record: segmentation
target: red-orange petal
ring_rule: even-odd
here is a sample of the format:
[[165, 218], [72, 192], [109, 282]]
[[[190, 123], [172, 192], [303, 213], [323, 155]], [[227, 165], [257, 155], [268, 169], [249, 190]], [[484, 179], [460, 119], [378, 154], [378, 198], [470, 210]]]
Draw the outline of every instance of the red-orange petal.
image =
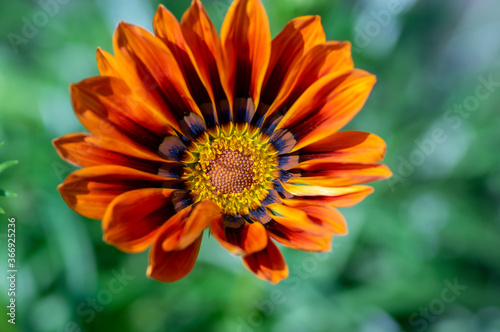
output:
[[333, 188], [314, 186], [302, 186], [292, 185], [284, 183], [283, 187], [289, 192], [296, 196], [295, 197], [283, 200], [283, 204], [293, 207], [301, 207], [311, 205], [318, 205], [338, 207], [349, 207], [357, 204], [373, 192], [373, 188], [365, 185], [360, 185], [345, 187]]
[[312, 47], [325, 42], [325, 34], [319, 16], [305, 16], [298, 17], [290, 21], [276, 37], [272, 40], [271, 47], [271, 55], [267, 72], [264, 80], [261, 101], [266, 104], [271, 105], [288, 73], [302, 58]]
[[163, 98], [159, 93], [157, 84], [152, 76], [146, 72], [137, 59], [131, 57], [128, 53], [118, 52], [118, 56], [116, 57], [103, 50], [98, 47], [97, 54], [97, 64], [101, 76], [108, 76], [122, 79], [130, 89], [135, 97], [143, 102], [143, 104], [148, 106], [154, 117], [164, 117], [172, 128], [179, 130], [178, 120], [173, 113], [168, 107]]
[[138, 98], [124, 81], [118, 78], [97, 76], [89, 78], [71, 86], [71, 93], [74, 110], [79, 119], [86, 128], [97, 137], [109, 137], [117, 140], [137, 142], [151, 149], [156, 149], [163, 138], [168, 135], [175, 134], [168, 119]]
[[162, 230], [163, 236], [162, 248], [164, 251], [181, 250], [187, 247], [207, 228], [216, 220], [221, 219], [221, 210], [216, 204], [207, 200], [198, 203], [193, 206], [190, 206], [180, 211], [170, 219], [168, 220]]
[[348, 73], [340, 76], [332, 75], [326, 76], [316, 82], [305, 91], [293, 105], [281, 120], [276, 129], [286, 128], [292, 131], [297, 143], [292, 151], [295, 151], [314, 142], [322, 139], [330, 135], [341, 128], [346, 124], [357, 114], [364, 104], [376, 80], [374, 76], [362, 70], [356, 69]]
[[336, 209], [332, 207], [326, 206], [309, 205], [298, 208], [306, 213], [308, 217], [316, 223], [320, 225], [328, 232], [330, 232], [334, 235], [346, 235], [348, 231], [347, 230], [347, 225], [344, 216]]
[[144, 250], [152, 244], [160, 228], [175, 212], [174, 206], [171, 202], [171, 195], [175, 189], [167, 189], [156, 188], [152, 189], [141, 189], [129, 191], [120, 195], [113, 200], [107, 209], [102, 222], [104, 234], [104, 241], [114, 245], [121, 250], [127, 252], [140, 252]]
[[292, 177], [287, 182], [288, 184], [299, 185], [306, 185], [328, 187], [343, 187], [355, 184], [360, 184], [389, 178], [392, 174], [391, 170], [386, 165], [380, 164], [350, 164], [328, 163], [317, 163], [301, 167], [303, 170], [300, 177]]
[[270, 281], [271, 283], [275, 284], [283, 279], [288, 277], [288, 267], [280, 251], [274, 243], [269, 239], [266, 249], [243, 257], [243, 264], [258, 277], [261, 279]]
[[180, 24], [173, 14], [162, 5], [159, 5], [158, 9], [154, 18], [153, 25], [156, 36], [162, 40], [169, 49], [176, 60], [184, 75], [184, 79], [188, 84], [189, 89], [194, 99], [198, 105], [205, 105], [206, 107], [199, 107], [204, 116], [206, 123], [215, 124], [215, 114], [213, 106], [213, 96], [209, 95], [208, 91], [211, 91], [209, 82], [203, 81], [198, 68], [197, 63], [190, 48], [186, 42]]
[[83, 167], [87, 167], [99, 165], [117, 165], [124, 166], [143, 171], [156, 174], [163, 163], [168, 163], [156, 154], [149, 154], [147, 150], [137, 150], [133, 147], [119, 142], [103, 138], [98, 139], [91, 135], [82, 133], [75, 133], [69, 134], [53, 140], [53, 144], [61, 158], [75, 165]]
[[97, 63], [98, 69], [101, 75], [102, 76], [104, 76], [121, 77], [120, 72], [119, 74], [118, 67], [116, 61], [116, 59], [109, 53], [103, 50], [99, 47], [97, 50], [97, 54], [96, 55], [97, 59]]
[[186, 41], [190, 48], [197, 65], [201, 79], [210, 95], [216, 103], [227, 98], [222, 87], [219, 72], [219, 67], [222, 68], [221, 51], [221, 47], [219, 37], [216, 30], [204, 8], [199, 0], [194, 0], [191, 6], [184, 14], [181, 20], [181, 29]]
[[271, 222], [266, 224], [269, 234], [273, 239], [285, 246], [293, 249], [312, 252], [325, 252], [331, 250], [331, 245], [333, 234], [325, 230], [322, 234], [315, 234], [299, 231], [294, 231], [276, 223]]
[[[290, 69], [277, 95], [269, 109], [267, 115], [269, 115], [280, 109], [289, 109], [305, 91], [318, 80], [326, 76], [335, 77], [350, 71], [354, 68], [354, 66], [351, 55], [351, 44], [347, 42], [330, 41], [317, 45], [312, 48], [298, 61]], [[323, 100], [319, 97], [318, 100]]]
[[158, 92], [168, 108], [168, 113], [175, 116], [176, 120], [181, 120], [183, 116], [193, 112], [201, 116], [201, 113], [190, 92], [182, 71], [172, 53], [164, 43], [159, 39], [140, 27], [124, 23], [120, 23], [114, 36], [114, 49], [118, 63], [125, 70], [132, 71], [126, 75], [135, 75], [136, 77], [131, 79], [137, 84], [148, 85], [150, 90], [155, 90]]
[[298, 151], [297, 152], [300, 156], [299, 164], [294, 168], [301, 168], [320, 163], [372, 163], [381, 161], [385, 155], [386, 149], [386, 145], [383, 139], [374, 134], [357, 131], [344, 131], [334, 133], [319, 140], [312, 142]]
[[111, 166], [97, 166], [89, 167], [75, 171], [68, 176], [62, 184], [58, 186], [58, 190], [67, 204], [78, 213], [86, 217], [94, 219], [102, 219], [107, 208], [113, 199], [125, 192], [136, 189], [145, 188], [155, 188], [162, 187], [167, 179], [162, 177], [121, 166]]
[[264, 8], [262, 4], [259, 0], [236, 0], [231, 6], [227, 13], [221, 29], [221, 40], [224, 63], [224, 70], [221, 71], [221, 81], [231, 105], [235, 102], [237, 98], [253, 98], [254, 104], [258, 106], [263, 81], [265, 76], [269, 61], [271, 52], [271, 38], [268, 19]]
[[295, 249], [309, 251], [327, 251], [331, 249], [331, 244], [332, 234], [325, 229], [322, 224], [313, 220], [304, 212], [299, 209], [276, 203], [269, 208], [269, 214], [273, 220], [269, 221], [265, 226], [270, 236], [277, 241], [286, 246]]
[[323, 228], [308, 218], [306, 213], [298, 209], [279, 203], [273, 203], [266, 206], [268, 213], [275, 222], [290, 230], [294, 231], [303, 232], [307, 232], [313, 234], [320, 234], [324, 232]]
[[167, 235], [164, 233], [159, 235], [155, 243], [151, 249], [149, 257], [149, 264], [146, 273], [148, 277], [164, 282], [173, 282], [181, 279], [191, 272], [196, 262], [200, 248], [202, 239], [202, 234], [193, 242], [188, 246], [182, 250], [166, 251], [162, 250], [162, 243]]
[[[186, 63], [183, 62], [191, 59], [190, 55], [191, 51], [186, 42], [181, 30], [180, 24], [176, 18], [164, 5], [160, 4], [156, 12], [153, 22], [154, 31], [156, 36], [164, 42], [177, 60], [180, 67], [185, 67]], [[184, 53], [187, 57], [180, 56]], [[191, 67], [192, 63], [190, 63]]]
[[226, 227], [222, 220], [217, 220], [211, 224], [210, 231], [220, 244], [223, 247], [233, 254], [238, 255], [247, 255], [264, 249], [267, 245], [268, 237], [264, 226], [259, 222], [250, 223], [246, 222], [239, 228]]

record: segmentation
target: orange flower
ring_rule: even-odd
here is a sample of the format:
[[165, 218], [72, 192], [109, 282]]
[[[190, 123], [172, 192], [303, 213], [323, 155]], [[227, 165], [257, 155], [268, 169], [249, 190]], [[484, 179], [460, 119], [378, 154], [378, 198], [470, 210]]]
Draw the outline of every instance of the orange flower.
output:
[[83, 168], [69, 175], [58, 189], [68, 205], [83, 216], [102, 220], [105, 241], [126, 252], [140, 252], [151, 246], [148, 276], [163, 281], [175, 281], [187, 275], [195, 264], [204, 230], [208, 228], [215, 239], [231, 253], [243, 256], [244, 265], [262, 279], [275, 283], [288, 276], [288, 267], [274, 241], [291, 248], [309, 251], [329, 251], [333, 235], [347, 234], [345, 220], [335, 207], [353, 206], [373, 191], [372, 187], [360, 184], [390, 177], [391, 171], [380, 163], [385, 153], [385, 142], [375, 135], [356, 131], [338, 132], [363, 106], [375, 81], [374, 75], [354, 68], [348, 42], [327, 41], [318, 16], [295, 17], [272, 41], [265, 9], [259, 0], [236, 0], [230, 8], [222, 26], [220, 40], [200, 1], [195, 0], [179, 22], [161, 5], [154, 19], [154, 35], [134, 25], [120, 23], [113, 38], [114, 56], [98, 48], [97, 61], [101, 76], [89, 78], [71, 86], [72, 103], [77, 116], [91, 134], [70, 134], [54, 140], [54, 145], [62, 158]]

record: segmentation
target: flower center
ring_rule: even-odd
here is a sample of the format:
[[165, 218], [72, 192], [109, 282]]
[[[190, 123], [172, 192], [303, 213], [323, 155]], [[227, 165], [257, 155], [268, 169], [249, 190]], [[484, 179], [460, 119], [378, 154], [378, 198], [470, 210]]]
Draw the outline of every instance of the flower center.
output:
[[254, 182], [255, 173], [253, 169], [254, 163], [250, 155], [246, 155], [239, 151], [234, 151], [230, 149], [224, 149], [216, 156], [214, 160], [209, 161], [209, 164], [206, 170], [209, 176], [209, 182], [215, 187], [215, 191], [223, 194], [240, 193], [246, 189], [248, 190]]
[[183, 178], [186, 182], [198, 201], [209, 199], [219, 205], [225, 214], [235, 215], [239, 214], [248, 215], [250, 209], [257, 208], [268, 193], [268, 189], [272, 188], [272, 180], [276, 178], [277, 166], [277, 160], [274, 149], [268, 142], [268, 137], [261, 134], [257, 129], [253, 129], [246, 125], [241, 128], [236, 128], [232, 123], [225, 128], [217, 127], [213, 130], [204, 134], [197, 141], [193, 143], [183, 161], [186, 166], [184, 171]]

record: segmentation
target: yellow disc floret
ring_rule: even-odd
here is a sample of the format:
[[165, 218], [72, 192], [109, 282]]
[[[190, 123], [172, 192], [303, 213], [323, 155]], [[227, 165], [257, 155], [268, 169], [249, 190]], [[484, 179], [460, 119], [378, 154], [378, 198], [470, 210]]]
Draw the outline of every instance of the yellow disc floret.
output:
[[258, 129], [250, 128], [247, 124], [238, 127], [231, 124], [223, 128], [217, 127], [210, 131], [205, 133], [192, 144], [183, 161], [186, 166], [183, 176], [198, 201], [205, 200], [210, 200], [219, 205], [225, 214], [235, 215], [239, 214], [248, 215], [250, 209], [254, 209], [261, 205], [261, 201], [266, 197], [278, 170], [276, 153], [267, 136], [260, 133]]

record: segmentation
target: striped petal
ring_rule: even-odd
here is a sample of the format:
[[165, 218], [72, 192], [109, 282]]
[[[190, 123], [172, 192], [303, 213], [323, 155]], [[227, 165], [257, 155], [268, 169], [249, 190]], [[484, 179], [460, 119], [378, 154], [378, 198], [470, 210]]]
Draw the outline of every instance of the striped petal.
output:
[[[114, 37], [114, 48], [118, 63], [125, 70], [131, 72], [126, 75], [135, 75], [134, 81], [140, 80], [142, 86], [147, 85], [151, 91], [155, 91], [164, 102], [168, 110], [168, 114], [173, 115], [178, 121], [182, 120], [184, 116], [193, 112], [201, 116], [202, 115], [192, 96], [181, 69], [174, 56], [165, 44], [145, 30], [136, 26], [124, 23], [120, 23]], [[131, 62], [134, 66], [130, 67]]]
[[303, 185], [329, 187], [342, 187], [376, 181], [388, 178], [393, 174], [386, 165], [380, 164], [348, 164], [326, 163], [317, 163], [303, 166], [300, 176], [290, 178], [287, 182], [288, 184], [297, 185]]
[[201, 235], [187, 247], [181, 250], [169, 251], [164, 251], [162, 248], [162, 243], [168, 235], [164, 233], [159, 235], [149, 254], [149, 265], [147, 269], [147, 276], [163, 282], [173, 282], [181, 279], [191, 272], [196, 262], [200, 248], [202, 239], [202, 235]]
[[318, 205], [338, 207], [349, 207], [357, 204], [363, 200], [367, 196], [373, 192], [373, 188], [371, 186], [361, 185], [345, 187], [334, 187], [334, 188], [315, 186], [301, 185], [295, 185], [283, 183], [283, 187], [296, 197], [283, 200], [283, 203], [288, 206], [295, 207], [301, 207], [311, 205]]
[[309, 232], [307, 228], [300, 230], [290, 228], [278, 223], [273, 220], [265, 225], [271, 237], [282, 244], [293, 249], [317, 252], [323, 252], [331, 250], [331, 244], [333, 235], [342, 235], [347, 233], [347, 229], [344, 217], [334, 208], [326, 206], [321, 206], [308, 205], [290, 209], [294, 214], [301, 213], [305, 215], [309, 221], [321, 228], [321, 232]]
[[207, 228], [216, 220], [221, 219], [221, 210], [216, 204], [210, 201], [203, 201], [192, 206], [188, 206], [188, 207], [179, 212], [166, 222], [165, 226], [162, 230], [164, 239], [162, 243], [162, 249], [165, 251], [180, 250], [184, 249], [193, 243], [203, 232]]
[[96, 53], [96, 57], [98, 69], [102, 77], [103, 76], [107, 76], [120, 78], [121, 76], [120, 72], [119, 72], [116, 60], [110, 53], [103, 50], [99, 47]]
[[218, 220], [211, 224], [210, 230], [211, 234], [217, 239], [221, 246], [236, 255], [246, 255], [260, 251], [266, 248], [268, 240], [268, 236], [264, 227], [260, 222], [249, 223], [244, 221], [242, 226], [237, 228], [231, 227], [227, 227], [222, 220]]
[[326, 76], [316, 82], [305, 91], [287, 112], [276, 128], [279, 129], [285, 128], [294, 133], [294, 136], [297, 141], [293, 151], [295, 151], [314, 142], [329, 136], [334, 132], [340, 129], [354, 117], [362, 107], [367, 99], [375, 80], [374, 76], [364, 71], [356, 69], [348, 73], [340, 76], [332, 75]]
[[356, 131], [344, 131], [334, 133], [319, 140], [312, 142], [302, 148], [297, 152], [299, 156], [299, 163], [295, 168], [301, 168], [320, 163], [372, 163], [381, 161], [385, 155], [386, 149], [386, 145], [384, 141], [376, 135], [364, 132]]
[[264, 81], [262, 95], [262, 101], [270, 105], [276, 96], [288, 73], [301, 59], [303, 55], [309, 51], [312, 47], [325, 42], [325, 34], [319, 16], [305, 16], [292, 19], [272, 41], [271, 46], [271, 56], [268, 69]]
[[307, 214], [308, 218], [319, 225], [324, 228], [326, 232], [329, 232], [334, 235], [343, 235], [347, 234], [347, 227], [345, 219], [343, 215], [336, 209], [328, 206], [323, 206], [311, 205], [298, 208], [299, 209]]
[[157, 89], [158, 85], [153, 79], [153, 77], [142, 68], [138, 68], [139, 66], [135, 59], [124, 53], [118, 52], [119, 57], [115, 57], [98, 47], [97, 54], [97, 62], [99, 73], [103, 76], [118, 78], [123, 80], [132, 91], [135, 96], [145, 104], [154, 115], [156, 117], [164, 117], [170, 126], [178, 131], [179, 127], [178, 120], [173, 112], [168, 107], [164, 100]]
[[[352, 70], [354, 66], [351, 56], [351, 44], [347, 42], [328, 41], [328, 42], [314, 46], [298, 61], [294, 65], [289, 71], [276, 97], [268, 110], [267, 115], [278, 112], [285, 113], [309, 87], [325, 76], [336, 77]], [[323, 99], [318, 98], [318, 101]]]
[[92, 77], [71, 86], [70, 90], [74, 109], [77, 116], [84, 126], [97, 137], [106, 137], [129, 143], [133, 145], [142, 145], [152, 150], [156, 149], [164, 136], [175, 133], [170, 126], [169, 120], [151, 108], [140, 100], [123, 80], [113, 77]]
[[156, 13], [153, 23], [155, 34], [158, 38], [162, 40], [169, 49], [176, 60], [184, 76], [184, 79], [188, 84], [189, 89], [196, 103], [200, 108], [205, 120], [210, 127], [217, 123], [215, 112], [213, 106], [213, 96], [209, 95], [210, 87], [210, 82], [202, 79], [200, 70], [193, 54], [184, 37], [181, 26], [173, 14], [160, 4]]
[[303, 231], [294, 231], [276, 222], [271, 222], [266, 224], [266, 228], [273, 239], [285, 246], [293, 249], [314, 252], [323, 252], [331, 250], [331, 244], [333, 235], [329, 232], [325, 231], [321, 234], [310, 233]]
[[61, 195], [67, 204], [78, 213], [86, 217], [94, 219], [102, 219], [107, 208], [113, 199], [125, 192], [136, 189], [147, 188], [158, 188], [168, 183], [167, 179], [162, 177], [121, 166], [94, 166], [78, 170], [70, 174], [58, 188]]
[[127, 252], [141, 252], [151, 245], [157, 235], [158, 229], [176, 212], [171, 201], [171, 195], [174, 189], [140, 189], [126, 192], [120, 195], [113, 200], [107, 209], [102, 222], [104, 234], [104, 240], [109, 243], [114, 245], [121, 250]]
[[[261, 90], [271, 54], [271, 39], [268, 18], [262, 3], [258, 0], [236, 0], [229, 8], [221, 29], [221, 40], [224, 64], [224, 68], [221, 72], [221, 81], [231, 105], [239, 98], [245, 99], [252, 98], [255, 105], [259, 104]], [[242, 117], [249, 117], [253, 115], [244, 114], [231, 119], [236, 121], [240, 121]], [[224, 122], [230, 119], [220, 119]]]
[[77, 133], [73, 134], [69, 134], [54, 140], [53, 144], [61, 158], [77, 166], [86, 167], [101, 165], [117, 165], [124, 166], [150, 173], [156, 174], [163, 164], [168, 162], [157, 155], [146, 150], [137, 150], [132, 146], [124, 144], [120, 141], [116, 141], [104, 138], [99, 139], [89, 134]]
[[260, 278], [264, 280], [267, 280], [275, 284], [288, 276], [288, 268], [280, 251], [274, 243], [269, 240], [267, 246], [264, 250], [248, 255], [243, 257], [243, 262], [246, 267]]
[[278, 203], [273, 203], [266, 207], [271, 218], [277, 223], [284, 227], [289, 229], [293, 231], [303, 232], [307, 232], [313, 234], [320, 234], [324, 232], [323, 228], [319, 225], [315, 223], [307, 217], [307, 214], [300, 210], [295, 208]]
[[254, 118], [252, 123], [257, 123], [265, 113], [276, 97], [283, 83], [290, 71], [312, 47], [325, 42], [325, 34], [319, 16], [305, 16], [292, 19], [272, 41], [271, 46], [271, 56], [263, 85], [260, 105]]
[[200, 77], [204, 84], [217, 109], [216, 118], [216, 122], [220, 122], [217, 114], [230, 114], [230, 106], [223, 88], [221, 82], [219, 70], [223, 71], [222, 54], [220, 40], [216, 30], [199, 0], [193, 0], [192, 4], [182, 17], [181, 24], [182, 33], [192, 52], [193, 56], [196, 61]]

